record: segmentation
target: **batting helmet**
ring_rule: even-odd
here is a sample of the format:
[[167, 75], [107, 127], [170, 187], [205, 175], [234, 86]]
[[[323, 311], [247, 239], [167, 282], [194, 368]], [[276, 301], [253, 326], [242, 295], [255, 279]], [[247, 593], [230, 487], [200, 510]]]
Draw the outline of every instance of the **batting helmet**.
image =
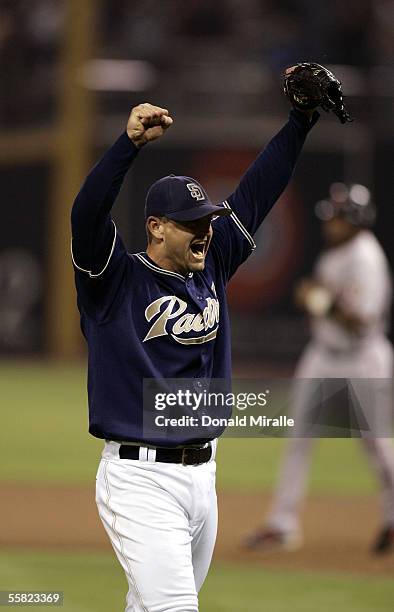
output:
[[315, 207], [315, 213], [318, 218], [323, 221], [327, 221], [335, 217], [341, 216], [354, 226], [370, 227], [374, 224], [376, 217], [376, 208], [372, 201], [370, 190], [362, 184], [352, 184], [348, 185], [336, 182], [332, 184], [329, 189], [329, 197], [318, 202]]

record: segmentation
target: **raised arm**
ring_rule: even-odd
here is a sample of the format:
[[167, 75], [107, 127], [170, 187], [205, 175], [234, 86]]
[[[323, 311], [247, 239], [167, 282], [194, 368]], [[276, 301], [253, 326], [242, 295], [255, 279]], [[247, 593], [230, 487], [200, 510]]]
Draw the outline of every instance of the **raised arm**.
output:
[[319, 115], [316, 111], [311, 118], [301, 111], [293, 109], [290, 113], [289, 120], [285, 125], [272, 139], [248, 169], [244, 175], [235, 191], [227, 198], [227, 202], [249, 234], [253, 235], [263, 220], [286, 187], [290, 180], [306, 137], [310, 129], [317, 121]]
[[111, 219], [110, 212], [118, 194], [125, 176], [137, 154], [139, 149], [148, 142], [159, 138], [172, 123], [167, 110], [150, 104], [144, 103], [133, 108], [129, 117], [126, 130], [93, 168], [87, 177], [74, 202], [71, 215], [74, 262], [79, 269], [88, 272], [91, 276], [98, 275], [103, 268], [110, 254], [114, 242], [115, 230]]
[[245, 173], [235, 191], [224, 201], [224, 205], [232, 209], [231, 216], [217, 219], [214, 224], [214, 244], [226, 278], [230, 279], [240, 265], [244, 262], [256, 245], [252, 237], [289, 182], [308, 132], [318, 119], [319, 112], [306, 113], [296, 110], [291, 110], [288, 122], [270, 142], [258, 156]]
[[237, 189], [228, 199], [228, 203], [249, 233], [253, 234], [288, 184], [307, 134], [310, 129], [316, 122], [319, 116], [315, 109], [319, 106], [327, 112], [331, 111], [336, 114], [341, 123], [353, 121], [345, 108], [340, 81], [325, 67], [315, 63], [304, 62], [287, 68], [284, 74], [284, 92], [293, 106], [288, 122], [271, 141], [244, 175]]
[[269, 143], [245, 173], [235, 191], [224, 201], [224, 205], [232, 209], [232, 215], [215, 221], [214, 246], [225, 275], [229, 279], [255, 246], [252, 236], [286, 187], [291, 177], [307, 134], [319, 118], [319, 114], [315, 109], [320, 107], [327, 112], [331, 111], [336, 114], [341, 123], [346, 123], [352, 120], [344, 105], [340, 81], [325, 67], [315, 63], [303, 62], [286, 69], [284, 75], [284, 92], [293, 106], [288, 122]]

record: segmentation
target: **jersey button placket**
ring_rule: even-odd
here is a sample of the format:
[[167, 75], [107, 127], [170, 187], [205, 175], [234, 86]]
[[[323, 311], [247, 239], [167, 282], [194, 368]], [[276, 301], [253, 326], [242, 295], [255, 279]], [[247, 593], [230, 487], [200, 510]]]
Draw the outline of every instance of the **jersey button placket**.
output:
[[200, 294], [196, 294], [194, 290], [196, 289], [195, 283], [193, 283], [193, 277], [189, 275], [186, 279], [185, 283], [186, 289], [187, 292], [190, 298], [197, 307], [201, 312], [204, 310], [204, 304], [203, 306], [204, 298]]

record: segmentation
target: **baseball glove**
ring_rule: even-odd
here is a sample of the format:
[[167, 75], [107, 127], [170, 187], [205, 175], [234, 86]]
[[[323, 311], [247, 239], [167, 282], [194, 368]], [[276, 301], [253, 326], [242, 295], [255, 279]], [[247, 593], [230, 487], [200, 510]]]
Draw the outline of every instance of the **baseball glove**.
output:
[[327, 112], [331, 111], [336, 114], [342, 124], [353, 120], [345, 108], [341, 86], [341, 82], [325, 67], [316, 63], [303, 62], [298, 64], [291, 70], [287, 70], [283, 76], [284, 80], [284, 93], [289, 99], [293, 106], [301, 110], [311, 110], [319, 106]]

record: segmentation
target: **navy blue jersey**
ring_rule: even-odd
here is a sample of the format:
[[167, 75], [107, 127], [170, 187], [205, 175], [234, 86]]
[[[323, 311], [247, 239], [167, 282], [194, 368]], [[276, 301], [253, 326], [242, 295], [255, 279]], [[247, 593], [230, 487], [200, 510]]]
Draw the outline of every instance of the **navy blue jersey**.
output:
[[[138, 152], [125, 132], [91, 171], [75, 201], [72, 212], [73, 260], [82, 330], [88, 344], [88, 361], [89, 432], [96, 437], [115, 440], [136, 441], [153, 444], [155, 440], [144, 437], [142, 426], [143, 380], [165, 378], [212, 378], [231, 379], [230, 324], [225, 290], [227, 282], [255, 247], [252, 236], [288, 183], [308, 131], [318, 118], [317, 112], [312, 123], [299, 111], [291, 111], [289, 121], [260, 154], [242, 178], [237, 188], [223, 204], [232, 208], [231, 216], [217, 218], [213, 223], [213, 235], [203, 271], [190, 273], [186, 276], [160, 268], [145, 253], [129, 254], [109, 214], [126, 174]], [[169, 446], [193, 442], [189, 435], [178, 435], [164, 443]], [[214, 438], [222, 429], [210, 432]]]

